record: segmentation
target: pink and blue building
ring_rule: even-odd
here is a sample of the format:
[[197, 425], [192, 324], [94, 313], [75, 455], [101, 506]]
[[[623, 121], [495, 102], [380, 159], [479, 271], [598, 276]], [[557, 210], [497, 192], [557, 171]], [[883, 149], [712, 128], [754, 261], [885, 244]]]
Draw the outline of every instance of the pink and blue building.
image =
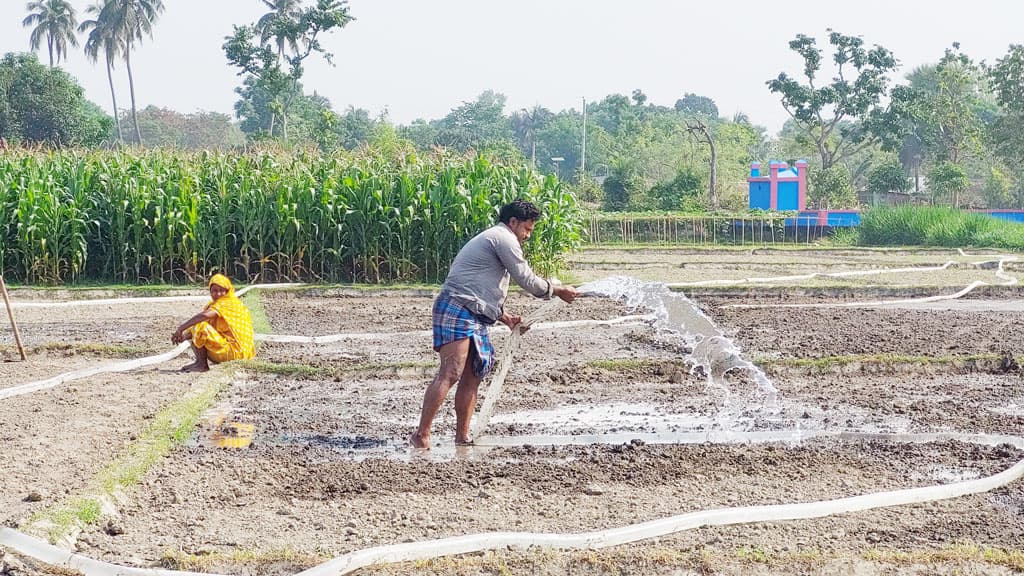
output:
[[786, 162], [774, 161], [769, 162], [767, 173], [762, 173], [762, 165], [758, 162], [751, 163], [751, 174], [748, 179], [749, 189], [749, 208], [768, 211], [778, 211], [797, 212], [796, 217], [786, 219], [786, 226], [818, 226], [841, 227], [857, 226], [860, 222], [859, 212], [855, 210], [807, 210], [807, 160], [797, 160], [791, 168]]

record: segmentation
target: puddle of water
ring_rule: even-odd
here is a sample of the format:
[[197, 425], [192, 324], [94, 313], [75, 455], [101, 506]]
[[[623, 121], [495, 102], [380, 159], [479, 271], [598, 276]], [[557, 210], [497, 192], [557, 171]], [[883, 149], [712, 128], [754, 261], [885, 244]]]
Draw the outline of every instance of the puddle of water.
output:
[[728, 418], [723, 418], [722, 413], [711, 415], [692, 412], [678, 412], [666, 413], [663, 408], [651, 404], [637, 403], [615, 403], [560, 406], [549, 409], [519, 411], [494, 415], [491, 423], [528, 427], [531, 432], [541, 434], [577, 434], [597, 430], [613, 433], [632, 431], [651, 433], [670, 433], [688, 430], [694, 430], [774, 428], [793, 425], [793, 419], [747, 411], [741, 413], [727, 412]]
[[773, 407], [778, 396], [778, 391], [767, 376], [755, 365], [742, 357], [739, 347], [719, 330], [712, 320], [701, 311], [698, 306], [681, 293], [672, 291], [665, 284], [646, 282], [626, 277], [611, 277], [586, 284], [578, 289], [583, 293], [602, 296], [623, 301], [630, 307], [648, 310], [654, 314], [656, 330], [678, 337], [684, 346], [692, 350], [684, 359], [692, 365], [691, 373], [703, 373], [711, 386], [720, 391], [724, 401], [728, 403], [730, 396], [725, 374], [739, 369], [748, 372], [758, 385], [766, 406]]
[[1024, 404], [1019, 404], [1015, 402], [1005, 406], [997, 407], [988, 407], [987, 410], [994, 413], [1006, 416], [1019, 417], [1024, 417]]
[[956, 468], [945, 466], [936, 465], [927, 469], [923, 477], [942, 483], [953, 483], [976, 479], [981, 477], [981, 473], [977, 470]]

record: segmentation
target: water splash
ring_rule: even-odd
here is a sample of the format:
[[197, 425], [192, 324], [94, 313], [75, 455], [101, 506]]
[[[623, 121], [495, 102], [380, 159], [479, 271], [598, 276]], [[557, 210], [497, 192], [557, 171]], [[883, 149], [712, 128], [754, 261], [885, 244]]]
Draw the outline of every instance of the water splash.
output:
[[627, 277], [610, 277], [589, 283], [579, 288], [582, 294], [602, 296], [623, 301], [630, 307], [647, 310], [655, 316], [655, 327], [659, 332], [679, 338], [684, 347], [690, 350], [683, 360], [691, 365], [691, 374], [701, 373], [706, 377], [708, 384], [722, 392], [724, 403], [728, 405], [730, 396], [725, 374], [739, 370], [745, 371], [753, 378], [764, 397], [767, 405], [774, 406], [779, 392], [761, 369], [743, 357], [738, 346], [721, 332], [710, 318], [703, 313], [696, 304], [681, 293], [670, 290], [666, 284], [646, 282]]

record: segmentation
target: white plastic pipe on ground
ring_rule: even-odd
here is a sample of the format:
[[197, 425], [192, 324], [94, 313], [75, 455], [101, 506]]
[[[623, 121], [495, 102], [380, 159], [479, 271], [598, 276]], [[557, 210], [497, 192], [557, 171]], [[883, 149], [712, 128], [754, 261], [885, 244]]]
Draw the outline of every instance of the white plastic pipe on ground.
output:
[[[515, 532], [494, 532], [375, 547], [351, 552], [302, 572], [297, 576], [341, 576], [369, 565], [431, 559], [444, 556], [509, 548], [540, 547], [562, 549], [600, 549], [673, 534], [700, 527], [806, 519], [893, 506], [942, 500], [990, 491], [1018, 480], [1024, 475], [1024, 459], [1004, 471], [991, 476], [957, 483], [881, 492], [836, 499], [803, 503], [726, 508], [698, 511], [611, 529], [574, 534]], [[0, 529], [0, 545], [46, 563], [78, 570], [87, 576], [199, 576], [195, 573], [152, 569], [130, 568], [98, 561], [60, 549], [11, 529]], [[882, 434], [876, 433], [792, 431], [794, 436], [870, 440], [891, 440], [901, 442], [932, 442], [952, 439], [982, 445], [1010, 444], [1024, 450], [1024, 438], [1011, 436], [967, 435], [952, 433], [918, 434]], [[771, 431], [775, 436], [785, 431]]]
[[[507, 548], [536, 546], [564, 549], [597, 549], [663, 536], [698, 527], [814, 518], [876, 508], [940, 500], [989, 491], [1006, 485], [1024, 476], [1024, 459], [1004, 471], [988, 477], [950, 484], [883, 492], [830, 500], [793, 504], [723, 508], [689, 513], [612, 529], [576, 534], [556, 534], [517, 532], [496, 532], [377, 547], [352, 552], [302, 572], [297, 576], [339, 576], [373, 564], [431, 559], [443, 556]], [[94, 560], [62, 550], [8, 528], [0, 530], [0, 544], [40, 561], [81, 571], [88, 576], [199, 576], [195, 573], [124, 567]], [[79, 378], [104, 372], [129, 370], [147, 363], [160, 362], [180, 354], [189, 344], [185, 343], [163, 355], [70, 373]], [[942, 270], [954, 263], [950, 262], [940, 267], [895, 269], [884, 271], [862, 271], [744, 280], [752, 282], [778, 281], [826, 276], [842, 276]], [[493, 383], [482, 413], [489, 415], [511, 362], [520, 334], [518, 330], [512, 336], [502, 366], [503, 374], [496, 389]], [[13, 391], [30, 392], [34, 386], [52, 387], [68, 380], [68, 374], [48, 380], [0, 391], [0, 399], [14, 395]], [[1017, 437], [986, 437], [965, 440], [991, 444], [995, 438], [1024, 449], [1024, 439]], [[805, 433], [806, 438], [833, 435], [842, 438], [857, 438], [856, 433]], [[1012, 258], [999, 258], [997, 275], [1013, 285], [1017, 279], [1003, 273], [1003, 262]], [[524, 326], [528, 326], [546, 315], [548, 306], [544, 306], [533, 316], [524, 320]], [[865, 434], [872, 439], [901, 439], [908, 435]], [[960, 292], [960, 296], [985, 283], [978, 280]], [[950, 434], [929, 435], [937, 439], [949, 438]], [[722, 281], [670, 285], [704, 285]], [[914, 301], [933, 301], [927, 298]]]

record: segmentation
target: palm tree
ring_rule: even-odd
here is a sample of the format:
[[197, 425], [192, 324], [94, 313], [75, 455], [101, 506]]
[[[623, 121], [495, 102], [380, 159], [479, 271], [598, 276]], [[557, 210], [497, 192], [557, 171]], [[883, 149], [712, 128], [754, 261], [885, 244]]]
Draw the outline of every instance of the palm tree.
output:
[[146, 36], [152, 37], [152, 27], [159, 15], [164, 9], [163, 0], [106, 0], [97, 19], [101, 28], [109, 29], [109, 33], [116, 37], [120, 52], [124, 58], [128, 74], [130, 90], [132, 118], [137, 142], [141, 145], [142, 139], [138, 121], [133, 75], [131, 67], [131, 52], [134, 45]]
[[512, 113], [511, 118], [514, 132], [517, 140], [522, 150], [529, 150], [532, 164], [536, 167], [536, 146], [537, 134], [540, 129], [552, 119], [553, 115], [550, 111], [536, 104], [532, 109], [523, 109]]
[[102, 25], [99, 18], [104, 7], [111, 0], [103, 0], [87, 8], [85, 11], [96, 18], [83, 21], [77, 30], [82, 33], [88, 33], [84, 48], [85, 54], [94, 64], [98, 59], [100, 52], [104, 54], [109, 86], [111, 93], [117, 133], [119, 142], [124, 141], [112, 72], [113, 62], [124, 48], [120, 38], [108, 26]]
[[51, 68], [67, 55], [68, 46], [77, 47], [78, 43], [75, 33], [77, 23], [74, 9], [67, 0], [33, 0], [27, 4], [26, 8], [30, 13], [23, 21], [23, 27], [34, 26], [30, 38], [30, 45], [32, 50], [38, 50], [45, 36], [49, 55], [49, 63]]
[[301, 5], [303, 0], [261, 0], [271, 11], [260, 18], [256, 24], [256, 30], [260, 32], [261, 38], [261, 43], [266, 43], [270, 38], [274, 38], [277, 45], [279, 61], [283, 59], [286, 46], [293, 52], [299, 51], [298, 40], [294, 27], [289, 25], [294, 23], [301, 12]]

